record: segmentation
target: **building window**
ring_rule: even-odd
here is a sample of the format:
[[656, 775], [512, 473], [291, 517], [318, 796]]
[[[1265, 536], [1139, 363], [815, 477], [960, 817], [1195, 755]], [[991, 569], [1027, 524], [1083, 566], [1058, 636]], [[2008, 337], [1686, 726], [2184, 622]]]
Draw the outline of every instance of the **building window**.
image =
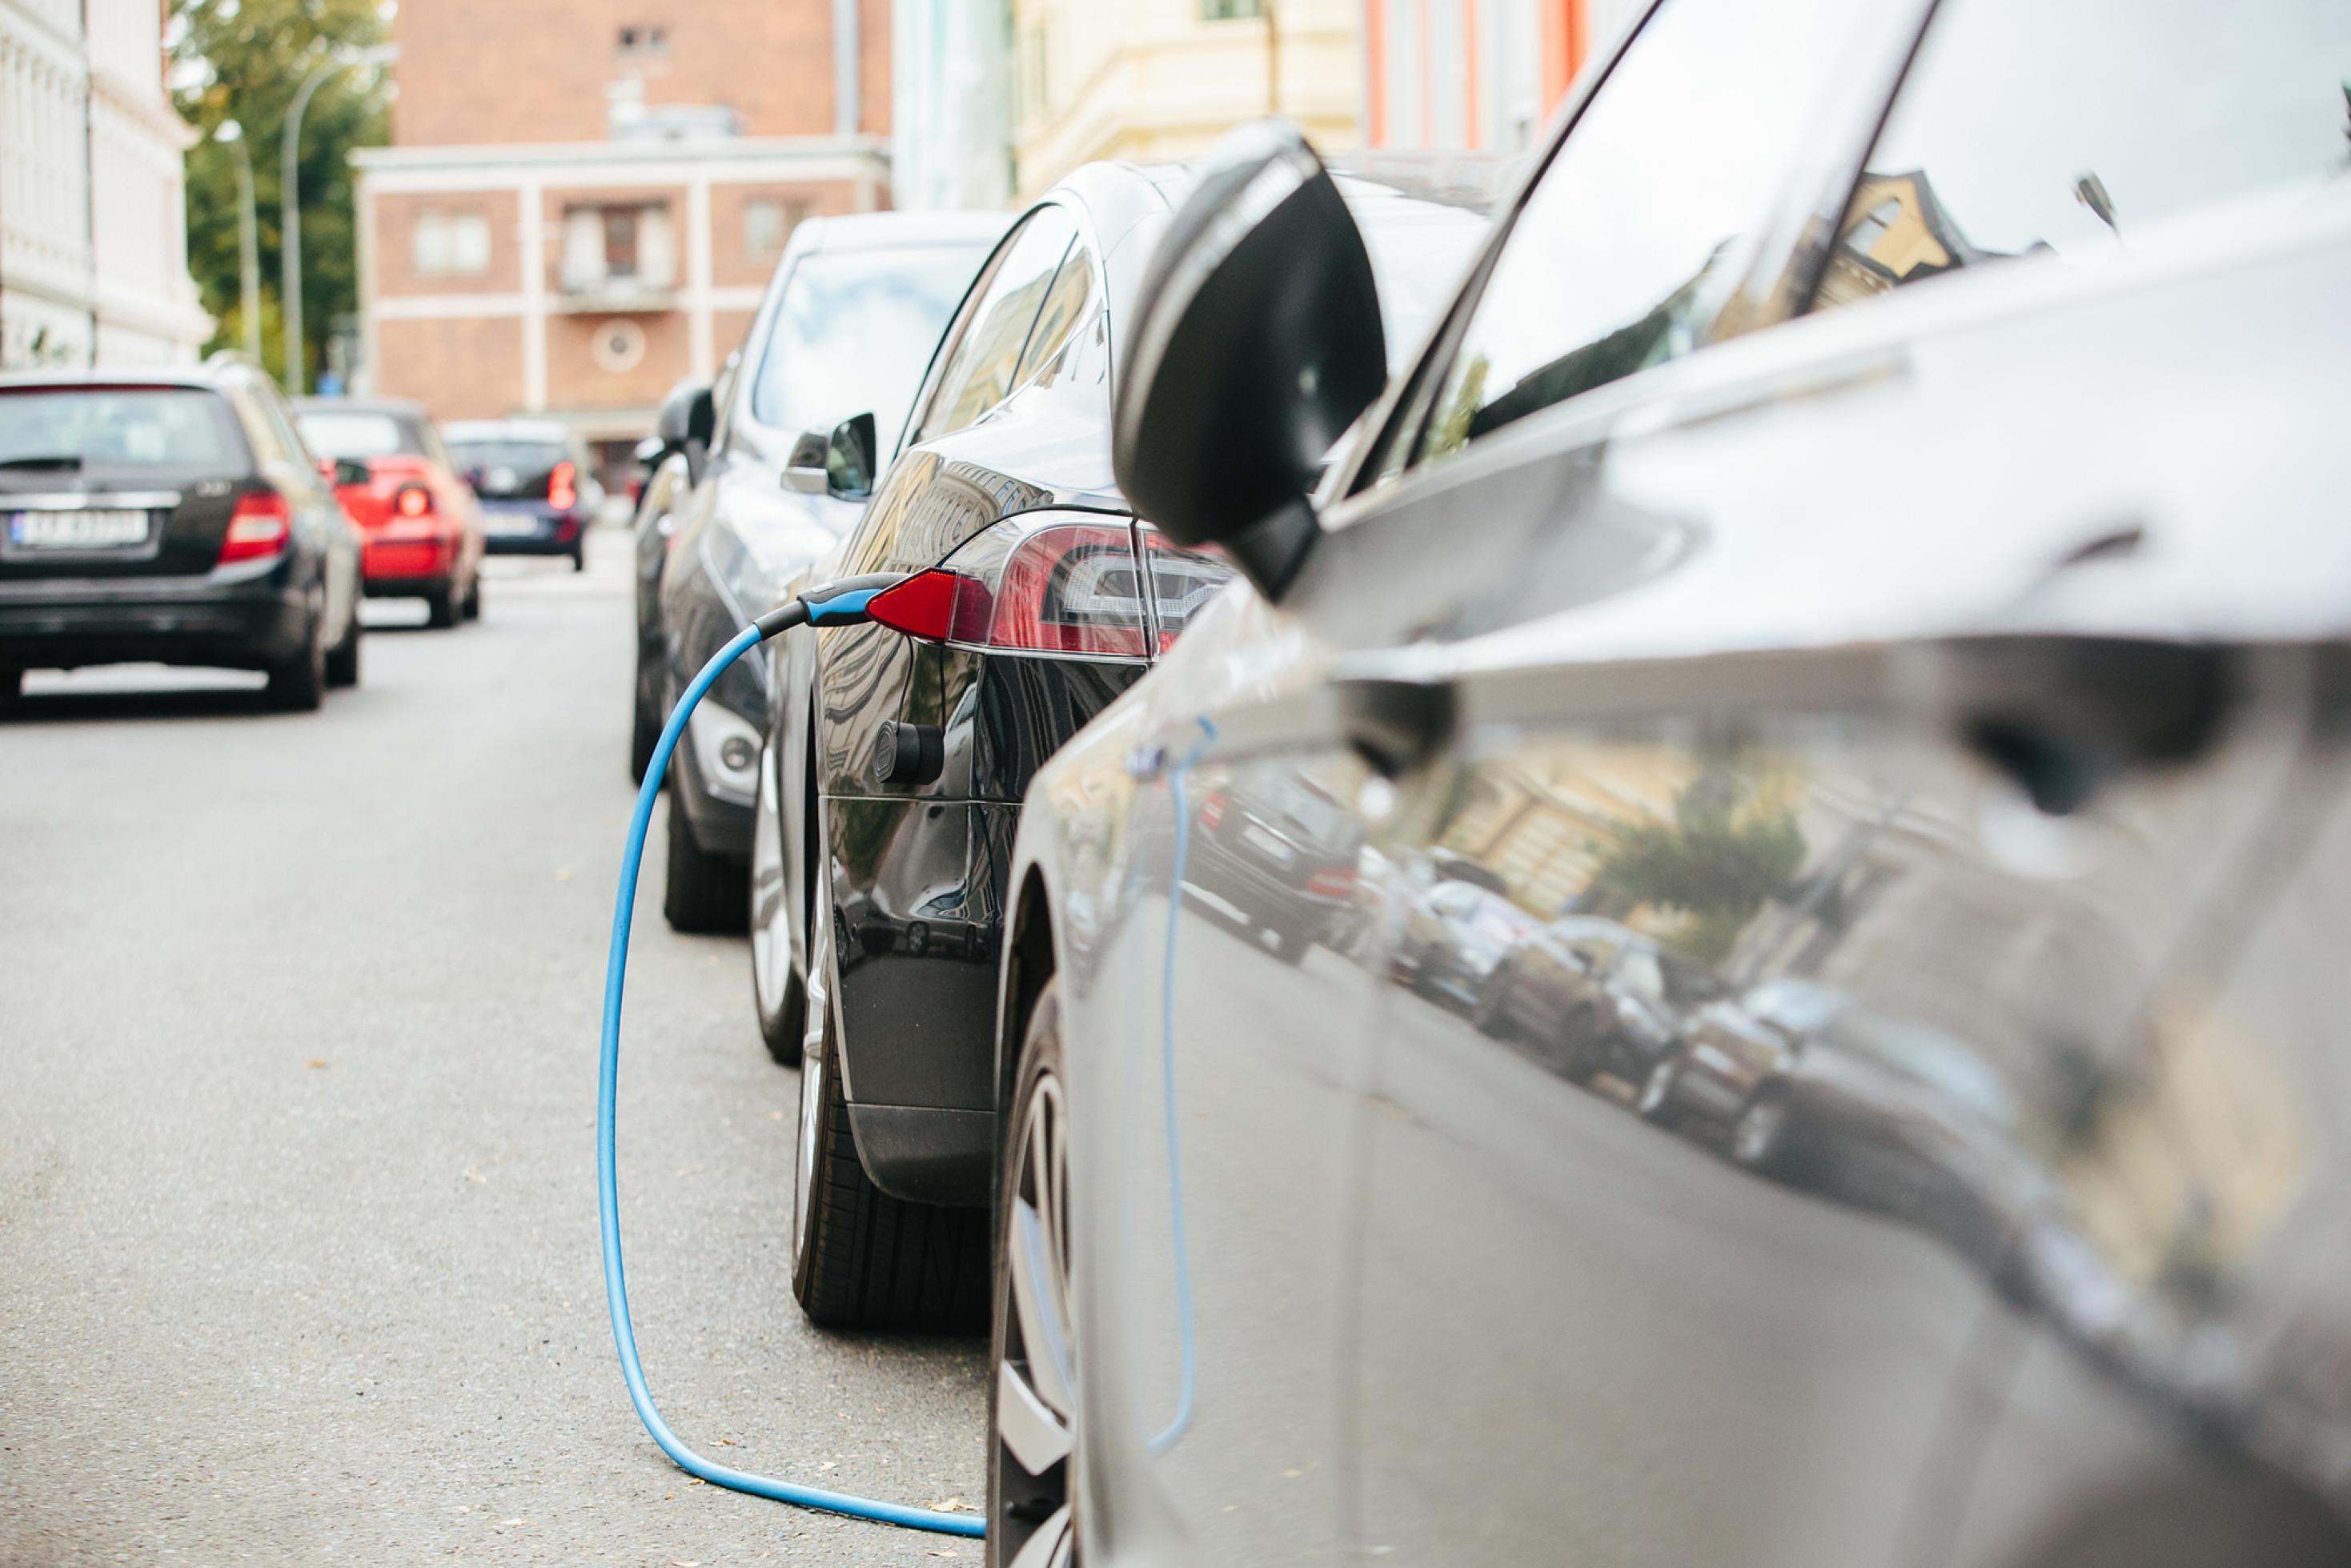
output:
[[782, 253], [794, 229], [811, 214], [810, 204], [803, 200], [783, 201], [771, 198], [755, 198], [747, 202], [744, 211], [744, 240], [747, 257], [754, 261], [772, 261]]
[[1226, 20], [1256, 19], [1262, 16], [1262, 0], [1201, 0], [1200, 12], [1202, 19], [1209, 21]]
[[674, 285], [674, 247], [668, 206], [659, 204], [611, 204], [571, 207], [566, 210], [561, 272], [562, 288], [575, 292], [618, 285], [642, 289], [666, 289]]
[[630, 26], [620, 28], [617, 37], [617, 52], [624, 62], [665, 59], [669, 54], [669, 44], [664, 27], [656, 26]]
[[412, 233], [412, 259], [414, 271], [421, 276], [474, 275], [487, 271], [491, 257], [491, 237], [488, 219], [483, 214], [427, 211], [419, 214]]

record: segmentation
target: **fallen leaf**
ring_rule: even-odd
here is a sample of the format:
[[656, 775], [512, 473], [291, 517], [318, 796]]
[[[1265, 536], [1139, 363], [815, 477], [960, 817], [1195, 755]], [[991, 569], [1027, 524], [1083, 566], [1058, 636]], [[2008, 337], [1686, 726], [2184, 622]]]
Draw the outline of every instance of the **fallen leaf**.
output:
[[328, 1059], [311, 1059], [307, 1063], [308, 1068], [315, 1070], [326, 1068], [329, 1064]]
[[828, 1471], [837, 1467], [835, 1461], [827, 1461], [820, 1465], [820, 1471]]
[[930, 1551], [927, 1554], [938, 1558], [954, 1559], [958, 1557], [959, 1553], [952, 1549], [938, 1549]]
[[942, 1501], [932, 1502], [929, 1506], [934, 1511], [952, 1511], [961, 1509], [963, 1505], [960, 1496], [947, 1498]]
[[773, 1121], [782, 1121], [784, 1113], [779, 1110], [772, 1110], [767, 1113], [767, 1119]]
[[1298, 1479], [1303, 1474], [1302, 1470], [1296, 1469], [1290, 1469], [1280, 1472], [1284, 1479]]
[[554, 873], [554, 879], [559, 882], [568, 882], [573, 880], [574, 873], [570, 867], [558, 867]]
[[528, 1522], [528, 1518], [517, 1517], [500, 1521], [500, 1528], [505, 1528], [523, 1525]]
[[722, 1437], [716, 1440], [722, 1446], [737, 1446], [733, 1439], [729, 1439]]

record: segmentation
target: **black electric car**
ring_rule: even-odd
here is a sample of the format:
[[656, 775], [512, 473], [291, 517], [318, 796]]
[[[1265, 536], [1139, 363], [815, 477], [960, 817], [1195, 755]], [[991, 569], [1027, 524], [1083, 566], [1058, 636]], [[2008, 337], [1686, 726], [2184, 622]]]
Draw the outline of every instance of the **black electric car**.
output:
[[[865, 410], [901, 418], [938, 336], [1007, 220], [987, 214], [878, 214], [808, 219], [796, 227], [740, 351], [716, 390], [684, 387], [664, 404], [662, 435], [675, 453], [656, 472], [640, 508], [636, 532], [640, 612], [632, 767], [639, 774], [674, 699], [712, 655], [778, 600], [781, 584], [833, 545], [856, 519], [861, 503], [828, 495], [820, 464], [830, 433], [843, 419]], [[692, 932], [743, 932], [752, 815], [767, 692], [758, 661], [739, 660], [696, 709], [669, 773], [664, 910], [673, 927]]]
[[[2351, 397], [2351, 16], [2330, 0], [2259, 0], [2227, 14], [2124, 0], [1656, 0], [1583, 77], [1437, 333], [1386, 374], [1369, 268], [1343, 201], [1294, 133], [1229, 146], [1170, 228], [1122, 347], [1113, 451], [1122, 494], [1167, 536], [1246, 570], [1163, 659], [1034, 775], [1002, 892], [1001, 1152], [987, 1551], [992, 1563], [1356, 1562], [1985, 1568], [2351, 1563], [2351, 1121], [2341, 950], [2351, 891], [2351, 448], [2340, 428]], [[1751, 1001], [1776, 980], [1834, 994], [1750, 1063], [1707, 1062], [1722, 1083], [1782, 1086], [1726, 1149], [1722, 1116], [1638, 1115], [1641, 1082], [1572, 1075], [1573, 1053], [1488, 1033], [1390, 973], [1405, 909], [1471, 862], [1534, 919], [1613, 921]], [[1299, 966], [1181, 894], [1197, 842], [1169, 827], [1224, 775], [1279, 767], [1313, 779], [1364, 834], [1368, 920], [1352, 959], [1315, 947]], [[1325, 431], [1354, 431], [1319, 475]]]
[[[753, 860], [753, 986], [761, 1034], [780, 1061], [803, 1057], [801, 1161], [794, 1209], [795, 1291], [809, 1315], [826, 1323], [878, 1325], [976, 1321], [985, 1301], [985, 1234], [998, 1103], [989, 1051], [1007, 862], [1019, 797], [1039, 763], [1141, 675], [1230, 573], [1221, 559], [1172, 549], [1133, 514], [1109, 472], [1114, 350], [1150, 253], [1191, 177], [1180, 168], [1095, 164], [1081, 170], [1023, 215], [973, 285], [915, 396], [898, 452], [857, 526], [819, 569], [823, 576], [921, 571], [870, 627], [789, 634], [769, 650], [774, 716], [768, 733]], [[1395, 340], [1416, 336], [1484, 233], [1496, 162], [1393, 158], [1343, 183], [1391, 281]], [[824, 459], [836, 494], [863, 496], [887, 412], [842, 424]]]
[[243, 361], [223, 358], [198, 368], [132, 367], [0, 377], [0, 702], [17, 695], [26, 668], [150, 662], [265, 671], [271, 703], [288, 709], [317, 708], [325, 686], [354, 685], [360, 673], [361, 540], [336, 497], [335, 484], [365, 481], [363, 465], [322, 464], [307, 449], [285, 400], [266, 377]]

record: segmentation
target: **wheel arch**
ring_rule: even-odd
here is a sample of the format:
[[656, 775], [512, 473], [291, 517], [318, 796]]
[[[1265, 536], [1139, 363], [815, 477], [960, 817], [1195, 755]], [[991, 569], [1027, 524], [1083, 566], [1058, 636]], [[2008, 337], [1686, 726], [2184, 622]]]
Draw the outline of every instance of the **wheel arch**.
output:
[[1016, 894], [1008, 914], [999, 977], [999, 994], [995, 1040], [995, 1077], [999, 1123], [1009, 1114], [1021, 1044], [1039, 997], [1060, 967], [1048, 879], [1040, 864], [1015, 862]]

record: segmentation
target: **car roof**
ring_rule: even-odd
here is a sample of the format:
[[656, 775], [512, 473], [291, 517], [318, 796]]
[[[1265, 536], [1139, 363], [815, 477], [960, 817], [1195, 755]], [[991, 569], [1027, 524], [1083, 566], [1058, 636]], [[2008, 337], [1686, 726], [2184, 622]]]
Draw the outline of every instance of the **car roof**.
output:
[[406, 399], [370, 397], [363, 398], [311, 396], [292, 400], [297, 414], [342, 412], [385, 414], [429, 421], [429, 414], [421, 403]]
[[147, 365], [71, 367], [0, 374], [0, 389], [39, 388], [172, 387], [217, 391], [231, 380], [259, 373], [247, 364], [230, 366]]

